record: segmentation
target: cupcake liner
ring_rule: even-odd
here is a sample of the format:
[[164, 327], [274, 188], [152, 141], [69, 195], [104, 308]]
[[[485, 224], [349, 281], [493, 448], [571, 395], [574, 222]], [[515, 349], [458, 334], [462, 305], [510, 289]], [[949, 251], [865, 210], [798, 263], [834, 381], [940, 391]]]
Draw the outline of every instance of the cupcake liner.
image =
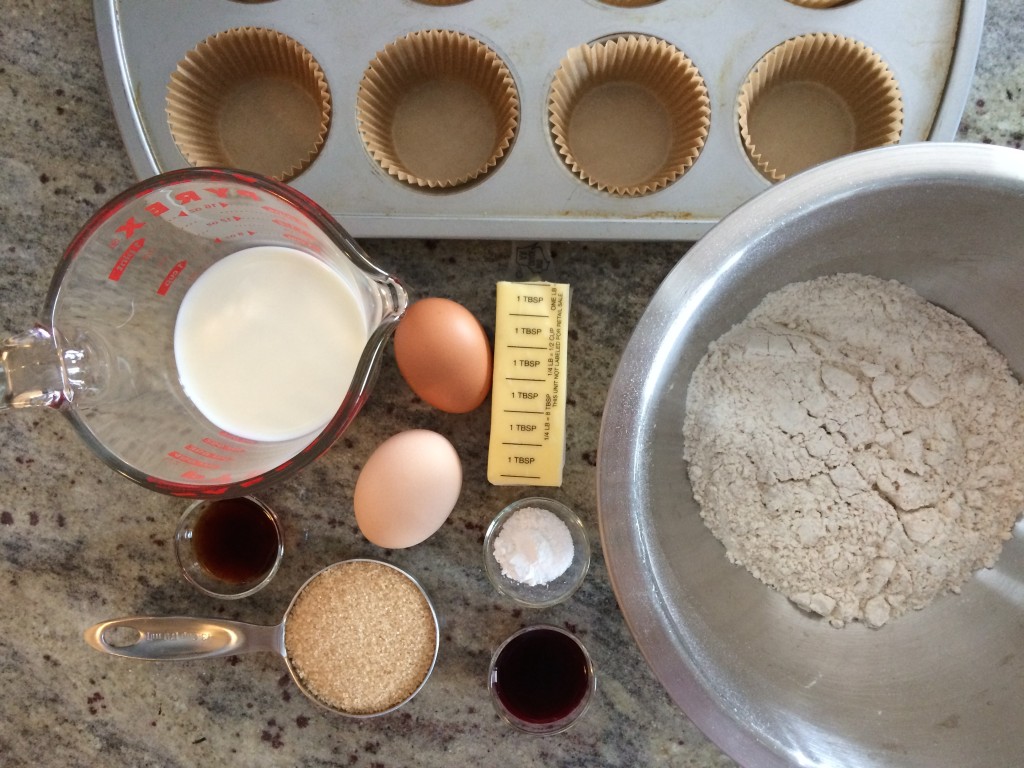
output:
[[570, 50], [562, 61], [551, 86], [548, 102], [549, 126], [558, 151], [574, 174], [591, 186], [614, 195], [631, 196], [650, 194], [672, 183], [693, 165], [705, 143], [710, 123], [710, 103], [705, 83], [695, 65], [673, 45], [653, 37], [626, 35], [584, 45]]
[[519, 119], [519, 97], [510, 71], [497, 54], [483, 43], [463, 33], [445, 30], [424, 30], [401, 37], [380, 51], [365, 71], [357, 94], [357, 125], [368, 152], [386, 173], [410, 185], [431, 189], [448, 189], [475, 181], [495, 168], [507, 154], [517, 131]]
[[649, 6], [662, 1], [663, 0], [599, 0], [602, 4], [628, 8]]
[[892, 72], [878, 54], [861, 42], [833, 34], [815, 33], [790, 39], [770, 51], [755, 65], [741, 89], [737, 107], [740, 135], [750, 160], [765, 177], [775, 182], [817, 163], [854, 151], [898, 143], [903, 128], [903, 103], [900, 88]]
[[171, 76], [166, 98], [167, 118], [172, 136], [186, 160], [194, 166], [227, 166], [256, 172], [284, 181], [294, 178], [313, 161], [325, 141], [331, 117], [331, 99], [324, 72], [306, 48], [288, 36], [267, 28], [241, 27], [219, 32], [205, 39], [184, 57]]

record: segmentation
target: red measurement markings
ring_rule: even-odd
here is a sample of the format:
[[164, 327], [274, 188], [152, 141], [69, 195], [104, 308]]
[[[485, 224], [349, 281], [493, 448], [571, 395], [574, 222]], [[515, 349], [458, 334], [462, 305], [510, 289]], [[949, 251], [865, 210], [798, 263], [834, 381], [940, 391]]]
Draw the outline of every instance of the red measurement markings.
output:
[[221, 451], [238, 452], [244, 452], [245, 448], [241, 446], [237, 446], [222, 442], [217, 441], [208, 437], [202, 440], [203, 443]]
[[[204, 481], [207, 483], [230, 483], [234, 480], [230, 474], [225, 474], [215, 477], [209, 477], [193, 470], [188, 470], [180, 476], [183, 480], [200, 481]], [[228, 488], [226, 487], [218, 489], [204, 488], [204, 494], [218, 494], [226, 492]]]
[[188, 456], [177, 450], [168, 452], [168, 457], [186, 464], [207, 469], [220, 469], [219, 465], [207, 463], [195, 458]]
[[236, 442], [250, 445], [254, 445], [258, 443], [258, 441], [241, 437], [222, 430], [218, 432], [220, 436]]
[[185, 450], [198, 456], [212, 461], [223, 462], [230, 462], [233, 458], [230, 456], [224, 456], [204, 449], [193, 444], [189, 444], [185, 446]]
[[109, 274], [109, 279], [113, 281], [118, 281], [121, 277], [128, 266], [145, 244], [145, 238], [139, 238], [130, 244], [122, 253]]
[[169, 495], [180, 498], [195, 498], [199, 495], [206, 496], [217, 496], [222, 495], [231, 489], [232, 476], [226, 475], [209, 479], [209, 483], [222, 483], [223, 485], [215, 485], [205, 484], [201, 489], [201, 493], [197, 493], [196, 482], [201, 482], [207, 479], [205, 475], [190, 470], [185, 472], [180, 476], [185, 482], [180, 482], [149, 476], [144, 479], [146, 484]]
[[[171, 458], [195, 466], [211, 469], [221, 468], [217, 465], [206, 463], [195, 457], [200, 457], [206, 461], [227, 462], [232, 461], [234, 457], [212, 452], [193, 443], [184, 445], [184, 452], [175, 450], [166, 454]], [[201, 443], [222, 452], [235, 453], [244, 453], [247, 445], [253, 445], [258, 441], [243, 438], [222, 430], [218, 432], [218, 439], [208, 437], [201, 439]]]
[[[191, 215], [186, 208], [189, 204], [205, 203], [208, 208], [215, 203], [229, 209], [231, 198], [244, 198], [263, 203], [265, 198], [257, 191], [229, 186], [212, 186], [197, 190], [189, 190], [175, 193], [171, 204], [157, 200], [144, 205], [145, 212], [158, 219], [169, 214], [184, 217]], [[264, 204], [263, 210], [277, 217], [271, 221], [281, 229], [283, 237], [306, 248], [317, 249], [319, 244], [314, 233], [307, 229], [308, 221], [294, 213]], [[125, 248], [109, 273], [109, 280], [118, 281], [145, 245], [145, 238], [137, 238]], [[187, 261], [180, 261], [171, 268], [157, 290], [158, 295], [165, 296], [187, 265]], [[115, 231], [127, 242], [137, 231], [146, 226], [146, 222], [137, 220], [134, 216], [129, 216]], [[108, 220], [124, 206], [124, 201], [104, 213], [103, 220]], [[153, 192], [152, 188], [138, 192], [135, 199], [141, 199]], [[112, 249], [120, 246], [116, 238], [109, 243]], [[246, 180], [245, 176], [235, 175], [242, 180]], [[241, 221], [241, 217], [235, 216], [235, 221]], [[231, 236], [242, 236], [241, 232]]]
[[187, 261], [183, 260], [175, 264], [168, 273], [157, 290], [157, 294], [161, 296], [165, 296], [179, 275], [183, 272], [187, 265]]

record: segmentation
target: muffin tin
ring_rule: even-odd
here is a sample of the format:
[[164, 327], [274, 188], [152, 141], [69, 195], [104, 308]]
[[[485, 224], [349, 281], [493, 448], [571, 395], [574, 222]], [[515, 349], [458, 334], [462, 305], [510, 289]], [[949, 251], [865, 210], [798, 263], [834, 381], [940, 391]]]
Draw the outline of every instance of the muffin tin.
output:
[[95, 0], [98, 37], [115, 113], [135, 172], [140, 178], [192, 164], [232, 164], [285, 179], [329, 210], [355, 237], [476, 237], [521, 240], [572, 239], [695, 239], [742, 202], [803, 167], [838, 154], [882, 144], [954, 139], [972, 76], [984, 17], [984, 0], [668, 0], [519, 0], [423, 0], [180, 0], [174, 3]]

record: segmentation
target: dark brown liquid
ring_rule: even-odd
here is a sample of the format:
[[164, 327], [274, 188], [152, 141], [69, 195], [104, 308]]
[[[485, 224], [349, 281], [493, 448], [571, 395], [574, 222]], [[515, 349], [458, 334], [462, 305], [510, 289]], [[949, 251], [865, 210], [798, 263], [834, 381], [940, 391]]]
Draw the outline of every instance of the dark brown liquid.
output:
[[500, 653], [494, 665], [493, 680], [496, 697], [512, 716], [522, 721], [534, 724], [554, 723], [570, 715], [585, 700], [590, 684], [590, 671], [584, 651], [572, 637], [553, 629], [541, 627], [524, 633], [510, 640]]
[[241, 584], [258, 580], [270, 571], [274, 564], [279, 546], [279, 533], [274, 521], [265, 510], [248, 498], [207, 501], [193, 528], [192, 539], [195, 556], [200, 566], [215, 578], [234, 584]]

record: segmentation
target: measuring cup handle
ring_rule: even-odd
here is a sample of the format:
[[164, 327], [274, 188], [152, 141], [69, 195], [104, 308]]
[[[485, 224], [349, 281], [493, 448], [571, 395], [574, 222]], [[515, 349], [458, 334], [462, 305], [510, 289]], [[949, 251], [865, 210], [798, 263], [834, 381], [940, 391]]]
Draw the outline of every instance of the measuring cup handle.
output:
[[35, 406], [62, 407], [69, 400], [69, 387], [65, 370], [61, 362], [61, 353], [52, 332], [40, 326], [0, 342], [0, 410]]
[[268, 651], [280, 653], [283, 646], [283, 626], [264, 626], [231, 621], [185, 617], [131, 617], [102, 622], [91, 627], [84, 632], [85, 642], [95, 649], [116, 656], [149, 660], [189, 660], [217, 657], [255, 651]]

